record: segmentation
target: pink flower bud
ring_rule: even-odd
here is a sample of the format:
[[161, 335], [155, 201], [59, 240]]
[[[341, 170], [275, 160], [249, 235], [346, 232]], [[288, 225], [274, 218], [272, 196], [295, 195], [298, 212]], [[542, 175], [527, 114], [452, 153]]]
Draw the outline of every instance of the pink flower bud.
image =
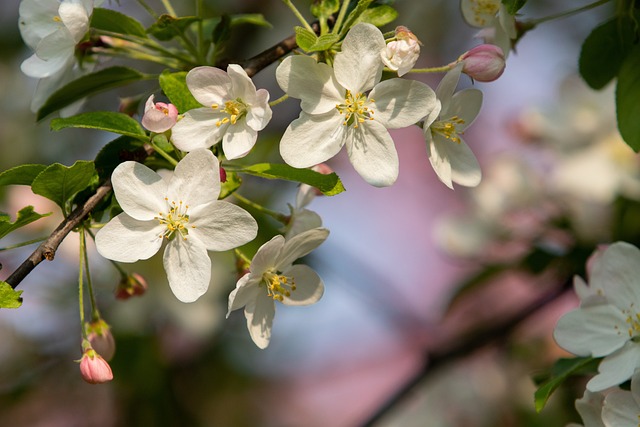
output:
[[490, 44], [484, 44], [475, 47], [460, 57], [464, 64], [462, 71], [475, 80], [482, 82], [490, 82], [499, 78], [502, 74], [506, 65], [504, 53], [500, 47]]
[[110, 329], [110, 327], [104, 320], [100, 319], [96, 321], [86, 324], [87, 339], [90, 341], [91, 347], [107, 361], [110, 361], [113, 357], [115, 353], [115, 341]]
[[174, 126], [177, 120], [178, 114], [177, 108], [172, 104], [168, 104], [160, 102], [154, 104], [154, 95], [151, 95], [146, 102], [144, 115], [142, 119], [142, 125], [151, 132], [162, 133], [168, 130]]
[[219, 170], [220, 179], [221, 183], [225, 183], [227, 179], [227, 177], [226, 170], [222, 167], [220, 167]]
[[107, 382], [113, 380], [113, 374], [109, 365], [88, 343], [83, 345], [85, 348], [84, 353], [80, 361], [80, 369], [82, 377], [85, 381], [91, 384], [97, 384]]
[[397, 72], [398, 76], [402, 76], [411, 70], [415, 64], [419, 56], [420, 50], [420, 43], [416, 36], [407, 28], [403, 26], [398, 26], [395, 31], [395, 40], [388, 43], [381, 53], [381, 58], [384, 64], [390, 69]]
[[146, 291], [148, 287], [146, 280], [140, 275], [136, 273], [133, 273], [123, 278], [118, 285], [115, 291], [115, 296], [117, 299], [124, 300], [128, 299], [133, 296], [138, 296], [143, 295]]

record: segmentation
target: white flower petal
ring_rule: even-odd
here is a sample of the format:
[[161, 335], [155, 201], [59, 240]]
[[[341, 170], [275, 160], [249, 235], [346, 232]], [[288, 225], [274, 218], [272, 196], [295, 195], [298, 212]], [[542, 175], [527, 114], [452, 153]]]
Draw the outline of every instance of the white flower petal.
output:
[[451, 164], [447, 147], [452, 141], [442, 138], [439, 135], [433, 136], [430, 129], [426, 128], [424, 132], [427, 145], [427, 153], [432, 167], [441, 182], [451, 189], [453, 189], [452, 173]]
[[240, 120], [234, 125], [230, 125], [223, 137], [223, 148], [226, 159], [231, 160], [243, 157], [248, 154], [255, 144], [257, 139], [257, 131], [248, 126], [244, 120]]
[[329, 234], [329, 230], [322, 228], [316, 228], [297, 235], [286, 241], [274, 266], [278, 270], [282, 271], [292, 264], [296, 260], [308, 254], [315, 249], [326, 240]]
[[167, 205], [164, 199], [167, 193], [167, 184], [157, 173], [140, 163], [132, 161], [127, 161], [117, 166], [113, 173], [111, 178], [114, 191], [117, 200], [124, 212], [136, 219], [144, 221], [152, 220], [161, 212], [166, 210]]
[[21, 0], [19, 7], [19, 26], [22, 38], [31, 49], [35, 50], [38, 44], [43, 38], [57, 30], [63, 24], [53, 19], [58, 13], [58, 9], [60, 5], [59, 1], [43, 0]]
[[254, 104], [250, 106], [246, 116], [246, 122], [248, 126], [257, 131], [263, 130], [272, 118], [272, 111], [268, 103], [270, 97], [269, 92], [265, 89], [260, 89], [256, 92]]
[[211, 275], [211, 262], [206, 249], [198, 240], [190, 236], [185, 240], [178, 235], [166, 245], [163, 258], [163, 262], [171, 290], [178, 299], [183, 302], [192, 302], [196, 300], [205, 293], [209, 286]]
[[283, 271], [283, 275], [287, 277], [292, 277], [296, 286], [296, 290], [292, 291], [289, 297], [284, 296], [282, 303], [286, 305], [297, 306], [303, 306], [315, 303], [321, 298], [324, 292], [324, 285], [322, 280], [314, 270], [305, 265], [297, 264]]
[[355, 169], [366, 182], [377, 187], [384, 187], [392, 185], [397, 179], [399, 171], [399, 162], [394, 143], [389, 133], [384, 126], [374, 120], [368, 122], [362, 123], [358, 129], [349, 128], [350, 135], [347, 139], [347, 151], [351, 162]]
[[276, 235], [271, 239], [260, 247], [252, 259], [250, 269], [251, 273], [257, 277], [261, 277], [264, 272], [275, 267], [285, 243], [285, 238], [281, 235]]
[[258, 227], [256, 221], [248, 212], [241, 208], [228, 202], [221, 201], [217, 201], [209, 204], [194, 208], [190, 216], [190, 224], [196, 227], [189, 230], [189, 235], [193, 236], [209, 250], [218, 251], [224, 251], [232, 249], [242, 245], [254, 239], [257, 234]]
[[68, 31], [64, 27], [60, 29], [44, 38], [37, 46], [36, 53], [26, 60], [21, 65], [21, 69], [26, 75], [36, 78], [45, 78], [54, 75], [64, 69], [72, 67], [74, 62], [74, 44]]
[[561, 347], [577, 355], [599, 357], [608, 355], [620, 348], [629, 340], [625, 315], [615, 306], [607, 304], [576, 309], [564, 315], [558, 322], [554, 332], [554, 338]]
[[140, 221], [130, 217], [127, 213], [122, 213], [113, 218], [98, 231], [95, 238], [96, 247], [98, 252], [104, 257], [111, 260], [119, 262], [132, 262], [147, 259], [157, 253], [162, 244], [162, 238], [163, 228], [159, 222], [154, 220], [148, 221]]
[[495, 16], [500, 9], [500, 0], [461, 0], [461, 10], [464, 20], [473, 27], [482, 28], [492, 25]]
[[614, 390], [607, 395], [602, 408], [602, 417], [603, 425], [607, 427], [636, 427], [638, 424], [638, 415], [640, 412], [640, 408], [634, 400], [631, 392], [624, 390]]
[[460, 63], [451, 70], [447, 72], [440, 82], [436, 90], [436, 97], [441, 103], [441, 111], [445, 112], [449, 107], [452, 97], [458, 84], [459, 80], [464, 64]]
[[623, 242], [617, 242], [608, 247], [601, 256], [594, 264], [590, 276], [590, 280], [591, 286], [600, 287], [604, 290], [608, 301], [613, 304], [623, 309], [628, 309], [632, 303], [636, 311], [640, 302], [640, 250], [633, 245]]
[[300, 117], [292, 122], [286, 130], [280, 142], [280, 153], [285, 162], [294, 167], [300, 168], [311, 167], [330, 159], [338, 153], [344, 144], [346, 135], [347, 127], [342, 124], [344, 118], [335, 110], [319, 115], [311, 115], [301, 112]]
[[463, 120], [464, 123], [456, 126], [456, 130], [463, 131], [471, 125], [476, 118], [481, 108], [483, 99], [483, 95], [481, 91], [477, 89], [470, 88], [459, 91], [453, 95], [446, 111], [442, 111], [441, 115], [445, 119], [456, 116]]
[[286, 229], [285, 237], [290, 238], [306, 231], [317, 228], [322, 227], [322, 218], [316, 212], [305, 209], [295, 211], [292, 216], [291, 220]]
[[252, 339], [257, 346], [262, 349], [266, 348], [270, 342], [272, 325], [275, 314], [275, 302], [264, 293], [260, 293], [257, 299], [248, 303], [245, 307], [245, 314], [247, 321], [247, 326]]
[[371, 89], [380, 81], [384, 65], [380, 57], [380, 53], [386, 46], [383, 35], [379, 29], [368, 23], [359, 23], [351, 28], [347, 34], [342, 44], [342, 51], [336, 55], [334, 62], [334, 71], [336, 79], [343, 87], [349, 90], [355, 95]]
[[286, 57], [276, 70], [276, 76], [279, 86], [291, 97], [301, 99], [301, 107], [304, 112], [311, 114], [323, 114], [335, 109], [336, 104], [343, 103], [345, 98], [345, 89], [339, 85], [330, 66], [324, 63], [319, 63], [312, 57], [300, 55]]
[[241, 308], [257, 298], [261, 290], [255, 281], [250, 281], [250, 274], [246, 274], [239, 279], [234, 290], [230, 294], [228, 300], [228, 311], [226, 317], [228, 318], [231, 312]]
[[245, 103], [252, 104], [256, 101], [256, 88], [252, 80], [248, 76], [244, 69], [239, 64], [230, 64], [227, 68], [227, 73], [232, 83], [232, 87], [229, 98], [241, 98]]
[[451, 177], [452, 181], [460, 185], [468, 187], [476, 187], [481, 181], [482, 175], [480, 166], [474, 154], [461, 137], [459, 143], [450, 142], [447, 147], [451, 170]]
[[187, 154], [178, 164], [169, 182], [167, 195], [169, 204], [173, 201], [177, 203], [181, 201], [188, 205], [190, 209], [194, 209], [200, 205], [208, 204], [217, 200], [220, 192], [220, 176], [219, 163], [211, 151], [206, 149], [198, 149]]
[[69, 31], [72, 37], [74, 44], [80, 42], [87, 32], [89, 28], [89, 15], [87, 10], [81, 2], [77, 1], [62, 1], [58, 10], [58, 14], [63, 23]]
[[186, 82], [189, 89], [197, 101], [201, 103], [203, 106], [211, 108], [215, 104], [219, 106], [224, 106], [225, 101], [230, 98], [229, 94], [232, 88], [232, 83], [230, 78], [226, 72], [218, 68], [206, 66], [202, 66], [191, 69], [186, 77]]
[[436, 102], [435, 93], [430, 87], [423, 83], [413, 80], [409, 80], [394, 78], [380, 83], [371, 91], [369, 98], [374, 100], [373, 104], [375, 108], [374, 119], [379, 122], [387, 128], [403, 128], [414, 124], [429, 114], [435, 108]]
[[516, 39], [517, 35], [517, 30], [516, 26], [515, 17], [508, 13], [507, 7], [503, 4], [501, 4], [499, 13], [498, 17], [500, 26], [505, 32], [509, 39]]
[[177, 148], [183, 151], [192, 151], [201, 148], [208, 148], [217, 143], [221, 140], [229, 125], [228, 124], [216, 125], [220, 120], [226, 117], [225, 114], [217, 112], [210, 108], [200, 108], [191, 110], [185, 113], [183, 117], [179, 119], [172, 129], [171, 140]]
[[575, 408], [580, 415], [584, 423], [584, 427], [604, 427], [601, 416], [604, 400], [604, 395], [600, 393], [595, 393], [585, 390], [582, 398], [575, 401]]
[[623, 383], [631, 377], [640, 364], [640, 344], [630, 341], [620, 349], [614, 352], [602, 360], [598, 368], [599, 374], [593, 377], [587, 384], [587, 389], [594, 392], [603, 390]]

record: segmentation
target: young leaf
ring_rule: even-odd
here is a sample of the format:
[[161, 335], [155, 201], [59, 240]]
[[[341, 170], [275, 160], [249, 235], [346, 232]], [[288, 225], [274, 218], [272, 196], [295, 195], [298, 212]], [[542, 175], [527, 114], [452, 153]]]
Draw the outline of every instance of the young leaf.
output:
[[506, 5], [507, 12], [512, 15], [515, 15], [518, 10], [519, 10], [526, 4], [527, 0], [502, 0], [502, 4]]
[[246, 24], [265, 27], [266, 28], [273, 28], [272, 24], [266, 20], [262, 14], [258, 13], [253, 13], [249, 14], [239, 14], [231, 15], [231, 26], [232, 28], [236, 26]]
[[551, 395], [566, 379], [573, 375], [578, 375], [593, 372], [595, 372], [600, 359], [595, 359], [591, 357], [579, 357], [570, 359], [564, 358], [557, 361], [552, 368], [550, 377], [540, 385], [534, 394], [535, 406], [537, 413], [543, 409]]
[[369, 6], [374, 0], [359, 0], [355, 9], [351, 11], [340, 30], [340, 34], [343, 35], [355, 24], [357, 20], [360, 16]]
[[159, 40], [164, 41], [168, 41], [181, 34], [193, 23], [198, 21], [201, 19], [195, 16], [183, 17], [174, 17], [164, 14], [159, 17], [160, 18], [145, 31]]
[[135, 19], [114, 10], [102, 8], [94, 8], [90, 26], [97, 29], [122, 34], [146, 38], [147, 36], [144, 26]]
[[186, 84], [186, 72], [180, 72], [172, 73], [166, 69], [159, 77], [159, 83], [164, 93], [173, 105], [174, 104], [180, 113], [183, 113], [191, 109], [197, 108], [201, 108], [202, 106], [193, 96], [190, 92]]
[[360, 22], [364, 22], [369, 23], [377, 27], [381, 27], [393, 21], [398, 17], [398, 13], [393, 7], [386, 5], [380, 5], [365, 10], [355, 21], [354, 25]]
[[616, 108], [618, 128], [622, 137], [627, 144], [636, 152], [640, 152], [640, 101], [640, 72], [640, 45], [638, 45], [629, 52], [620, 69], [616, 91]]
[[314, 0], [312, 4], [310, 9], [312, 14], [317, 18], [327, 18], [338, 11], [340, 7], [340, 3], [339, 0]]
[[23, 208], [17, 213], [17, 217], [14, 223], [10, 222], [9, 216], [5, 214], [0, 215], [0, 239], [17, 229], [33, 222], [43, 217], [51, 215], [51, 213], [41, 214], [35, 212], [33, 206], [28, 206]]
[[0, 173], [0, 186], [9, 185], [31, 185], [36, 176], [44, 170], [48, 166], [37, 164], [26, 164], [14, 167]]
[[230, 39], [231, 33], [231, 19], [227, 14], [220, 16], [220, 20], [217, 24], [213, 29], [212, 34], [212, 41], [215, 45], [222, 44]]
[[261, 163], [241, 168], [238, 172], [244, 173], [269, 179], [280, 179], [298, 182], [307, 184], [317, 188], [324, 194], [328, 196], [332, 196], [346, 191], [339, 177], [335, 173], [327, 174], [322, 174], [309, 169], [300, 169], [294, 168], [285, 164], [277, 164]]
[[22, 304], [22, 300], [21, 295], [23, 291], [22, 290], [18, 291], [14, 290], [9, 284], [3, 281], [0, 281], [0, 308], [13, 308], [11, 309], [19, 308]]
[[106, 144], [98, 153], [94, 161], [96, 170], [101, 180], [109, 178], [116, 167], [121, 163], [128, 160], [143, 160], [146, 156], [146, 152], [143, 147], [143, 142], [137, 139], [126, 136], [121, 136]]
[[306, 50], [308, 52], [312, 52], [329, 50], [335, 43], [339, 41], [339, 35], [335, 34], [326, 34], [317, 38], [315, 43]]
[[296, 35], [296, 42], [299, 47], [303, 50], [309, 52], [319, 39], [316, 34], [303, 27], [297, 26], [294, 28]]
[[595, 28], [585, 40], [582, 46], [579, 61], [579, 72], [587, 84], [594, 89], [601, 89], [617, 75], [626, 56], [633, 46], [635, 34], [633, 23], [627, 16], [613, 19]]
[[68, 214], [67, 205], [77, 193], [85, 189], [96, 182], [97, 175], [93, 161], [77, 161], [70, 167], [65, 166], [58, 163], [52, 164], [36, 177], [32, 184], [32, 191], [53, 201], [62, 208], [63, 213]]
[[89, 112], [80, 114], [66, 118], [59, 118], [51, 120], [51, 129], [57, 131], [67, 128], [86, 128], [102, 130], [133, 137], [146, 137], [146, 133], [138, 122], [129, 116], [123, 113], [105, 111], [103, 112]]
[[77, 101], [91, 95], [137, 81], [150, 78], [148, 76], [130, 68], [119, 66], [114, 66], [79, 78], [71, 82], [59, 89], [50, 96], [42, 107], [37, 111], [37, 120], [40, 120], [52, 113]]

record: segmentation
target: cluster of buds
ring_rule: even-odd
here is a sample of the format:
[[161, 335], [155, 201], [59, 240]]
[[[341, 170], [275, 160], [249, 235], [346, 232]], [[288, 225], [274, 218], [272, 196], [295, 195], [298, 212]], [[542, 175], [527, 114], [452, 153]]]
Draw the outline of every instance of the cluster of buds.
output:
[[395, 39], [387, 44], [385, 49], [381, 53], [381, 57], [384, 64], [390, 69], [397, 72], [398, 76], [402, 76], [411, 70], [419, 57], [421, 44], [417, 37], [406, 27], [402, 26], [398, 26], [395, 30]]

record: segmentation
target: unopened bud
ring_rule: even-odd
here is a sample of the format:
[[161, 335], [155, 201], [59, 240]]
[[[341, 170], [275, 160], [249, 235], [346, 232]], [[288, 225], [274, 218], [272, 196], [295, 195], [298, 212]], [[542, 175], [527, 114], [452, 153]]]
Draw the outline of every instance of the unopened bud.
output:
[[84, 350], [83, 355], [80, 361], [80, 369], [82, 377], [85, 381], [91, 384], [95, 384], [104, 383], [113, 380], [113, 374], [109, 365], [91, 346], [88, 341], [83, 342], [83, 348]]
[[148, 287], [146, 280], [140, 275], [136, 273], [131, 274], [122, 278], [115, 291], [115, 296], [117, 299], [124, 300], [128, 299], [133, 296], [138, 296], [143, 295], [146, 291]]
[[381, 58], [384, 64], [390, 69], [397, 72], [398, 76], [402, 76], [411, 70], [415, 64], [419, 56], [420, 50], [420, 43], [416, 36], [407, 28], [403, 26], [400, 26], [395, 29], [395, 40], [388, 43], [381, 53]]
[[501, 48], [495, 45], [489, 44], [483, 44], [473, 48], [461, 57], [461, 61], [463, 61], [463, 72], [479, 82], [489, 82], [494, 81], [500, 77], [504, 71], [506, 65], [505, 56]]
[[227, 177], [226, 170], [222, 167], [219, 168], [220, 181], [221, 183], [225, 183], [227, 181]]
[[174, 126], [177, 120], [178, 114], [177, 108], [172, 104], [167, 104], [162, 102], [154, 103], [154, 95], [151, 95], [146, 102], [144, 115], [142, 119], [142, 125], [149, 131], [157, 133], [162, 133], [168, 130]]
[[86, 324], [87, 339], [90, 341], [91, 347], [107, 361], [110, 361], [113, 357], [115, 353], [115, 341], [110, 329], [110, 327], [104, 320], [100, 319], [96, 321]]

